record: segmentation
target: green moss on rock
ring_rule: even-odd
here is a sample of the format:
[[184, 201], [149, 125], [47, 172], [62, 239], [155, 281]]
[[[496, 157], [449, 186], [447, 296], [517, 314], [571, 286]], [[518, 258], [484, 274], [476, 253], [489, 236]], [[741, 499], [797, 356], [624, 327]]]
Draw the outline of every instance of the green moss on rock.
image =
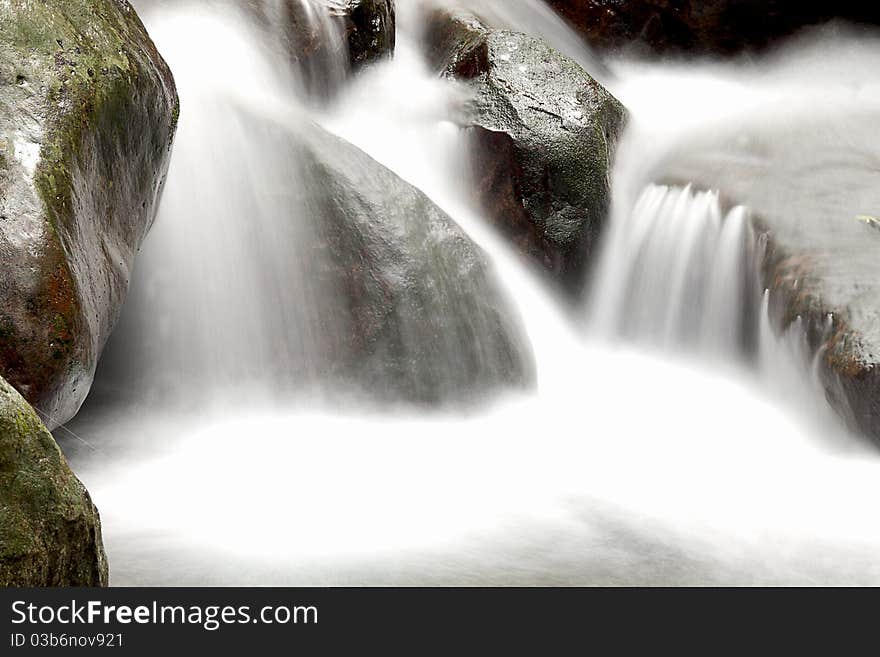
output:
[[88, 493], [70, 469], [52, 436], [26, 401], [4, 380], [0, 378], [0, 586], [105, 586], [108, 580], [107, 562], [102, 543], [99, 515]]
[[0, 180], [0, 248], [6, 266], [0, 273], [0, 323], [12, 327], [0, 337], [0, 373], [56, 424], [72, 417], [87, 392], [99, 353], [116, 321], [125, 293], [134, 256], [152, 221], [167, 167], [179, 107], [173, 78], [127, 0], [10, 0], [0, 14], [0, 144], [3, 155]]

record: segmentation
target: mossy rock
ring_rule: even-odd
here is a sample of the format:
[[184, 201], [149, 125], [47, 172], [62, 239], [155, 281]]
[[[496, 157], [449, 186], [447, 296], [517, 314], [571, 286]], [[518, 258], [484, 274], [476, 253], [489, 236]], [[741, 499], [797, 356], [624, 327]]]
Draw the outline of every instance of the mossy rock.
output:
[[563, 290], [577, 299], [584, 288], [587, 271], [610, 207], [610, 175], [613, 153], [626, 116], [624, 106], [574, 61], [549, 47], [544, 41], [522, 33], [490, 29], [476, 17], [459, 11], [437, 10], [430, 14], [427, 41], [428, 56], [440, 72], [470, 85], [475, 97], [459, 120], [471, 135], [475, 187], [489, 219], [525, 254], [550, 273]]
[[126, 293], [134, 257], [153, 220], [166, 171], [179, 109], [173, 77], [127, 0], [9, 0], [0, 13], [0, 257], [5, 265], [0, 272], [0, 373], [33, 404], [52, 427], [70, 418], [78, 409], [89, 388], [98, 357], [116, 321]]
[[102, 542], [99, 514], [86, 490], [70, 469], [55, 440], [26, 401], [4, 380], [0, 377], [0, 586], [40, 587], [45, 586], [106, 586], [108, 579], [107, 563]]

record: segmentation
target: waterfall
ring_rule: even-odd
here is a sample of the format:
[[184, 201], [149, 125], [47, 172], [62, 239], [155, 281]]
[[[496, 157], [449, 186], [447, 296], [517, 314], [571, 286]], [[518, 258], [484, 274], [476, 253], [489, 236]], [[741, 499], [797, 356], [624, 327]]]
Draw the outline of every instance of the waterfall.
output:
[[[291, 112], [299, 112], [297, 98], [307, 96], [308, 81], [287, 65], [278, 30], [281, 2], [261, 3], [279, 39], [264, 39], [262, 25], [236, 4], [186, 3], [152, 6], [145, 12], [153, 36], [173, 66], [183, 104], [174, 155], [160, 211], [132, 287], [127, 310], [106, 353], [99, 385], [140, 398], [182, 399], [189, 405], [225, 386], [236, 385], [256, 398], [304, 377], [316, 368], [312, 290], [302, 284], [307, 274], [305, 245], [313, 238], [314, 227], [307, 221], [284, 221], [284, 204], [296, 203], [299, 172], [293, 152], [275, 148], [280, 133], [255, 119], [250, 107], [281, 105]], [[192, 47], [192, 34], [199, 34], [201, 47]], [[326, 70], [334, 72], [342, 64], [329, 62]], [[329, 27], [316, 21], [313, 29]], [[310, 2], [292, 3], [306, 8]]]
[[325, 100], [341, 88], [350, 71], [347, 45], [345, 39], [345, 23], [336, 17], [336, 12], [328, 10], [339, 4], [338, 0], [257, 0], [255, 9], [262, 21], [262, 29], [271, 36], [269, 43], [277, 62], [290, 61], [292, 74], [299, 78], [300, 90], [313, 99]]
[[601, 58], [596, 56], [578, 33], [574, 30], [542, 0], [400, 0], [398, 8], [399, 21], [403, 30], [416, 36], [420, 36], [421, 26], [419, 21], [425, 8], [463, 9], [475, 14], [489, 23], [500, 28], [529, 33], [542, 38], [552, 45], [555, 49], [573, 59], [598, 80], [602, 81], [608, 72]]
[[[857, 444], [846, 451], [848, 436], [827, 411], [798, 322], [780, 337], [772, 330], [757, 270], [761, 245], [747, 204], [731, 207], [717, 189], [692, 186], [664, 164], [688, 136], [695, 115], [726, 118], [709, 99], [664, 98], [657, 104], [655, 79], [621, 66], [604, 78], [634, 112], [614, 171], [614, 205], [587, 309], [588, 330], [573, 322], [543, 281], [487, 223], [472, 200], [466, 140], [452, 120], [468, 91], [436, 77], [420, 57], [417, 1], [401, 0], [397, 56], [342, 84], [345, 51], [337, 28], [314, 13], [311, 25], [335, 46], [321, 63], [293, 64], [266, 31], [286, 3], [263, 2], [260, 16], [208, 1], [143, 4], [145, 23], [177, 75], [182, 103], [180, 130], [160, 215], [139, 260], [130, 298], [85, 409], [68, 428], [91, 445], [60, 439], [101, 510], [113, 584], [707, 584], [880, 582], [880, 523], [873, 521], [877, 466]], [[301, 383], [319, 379], [327, 355], [314, 348], [340, 328], [325, 320], [334, 290], [303, 285], [321, 259], [313, 251], [323, 223], [305, 210], [290, 222], [290, 208], [309, 208], [302, 150], [287, 142], [314, 123], [355, 146], [424, 192], [480, 245], [518, 311], [534, 353], [538, 389], [520, 390], [465, 412], [427, 413], [356, 405], [331, 387], [317, 395]], [[589, 67], [595, 57], [538, 1], [473, 0], [472, 6], [512, 29], [533, 30]], [[320, 142], [339, 154], [348, 146], [335, 138]], [[727, 70], [711, 70], [705, 79], [727, 81]], [[730, 106], [746, 86], [736, 77]]]
[[760, 290], [757, 278], [761, 263], [756, 251], [757, 238], [749, 223], [746, 208], [736, 207], [727, 212], [723, 210], [716, 192], [653, 185], [646, 188], [633, 207], [614, 218], [598, 275], [597, 298], [589, 312], [603, 331], [612, 336], [635, 337], [656, 342], [667, 347], [694, 347], [707, 354], [734, 358], [754, 345]]

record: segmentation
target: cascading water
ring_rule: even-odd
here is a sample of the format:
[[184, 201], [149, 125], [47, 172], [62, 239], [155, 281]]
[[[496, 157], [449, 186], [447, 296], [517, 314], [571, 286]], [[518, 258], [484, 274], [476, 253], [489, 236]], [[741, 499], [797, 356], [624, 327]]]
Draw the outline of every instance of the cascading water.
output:
[[[186, 400], [186, 406], [235, 383], [258, 398], [278, 387], [302, 379], [302, 374], [318, 367], [313, 358], [314, 305], [303, 282], [311, 227], [306, 221], [281, 221], [280, 203], [295, 203], [300, 178], [293, 152], [273, 147], [280, 135], [270, 125], [253, 120], [248, 104], [281, 103], [295, 112], [291, 99], [305, 94], [306, 80], [289, 74], [276, 39], [264, 39], [262, 27], [234, 4], [178, 3], [153, 6], [145, 14], [163, 16], [149, 27], [172, 63], [183, 101], [189, 108], [181, 115], [175, 152], [156, 228], [150, 239], [155, 248], [147, 249], [115, 341], [109, 346], [100, 384], [135, 397]], [[192, 48], [191, 38], [197, 32], [207, 44], [223, 44], [219, 47]], [[280, 3], [265, 2], [265, 7], [279, 11]]]
[[[571, 325], [542, 281], [488, 227], [470, 201], [465, 140], [450, 119], [467, 92], [432, 75], [419, 56], [415, 2], [401, 2], [397, 57], [357, 77], [330, 106], [313, 112], [295, 97], [328, 98], [312, 86], [321, 76], [288, 77], [274, 47], [265, 45], [260, 19], [209, 2], [144, 5], [144, 21], [176, 73], [183, 103], [180, 131], [161, 213], [139, 261], [130, 299], [87, 406], [69, 429], [90, 444], [60, 438], [101, 511], [114, 584], [677, 583], [838, 583], [880, 581], [880, 523], [872, 521], [878, 464], [855, 450], [843, 454], [831, 448], [844, 433], [815, 400], [818, 393], [803, 383], [810, 359], [795, 325], [782, 339], [770, 332], [754, 267], [755, 243], [744, 207], [723, 211], [716, 193], [652, 184], [657, 166], [686, 132], [667, 130], [665, 141], [646, 154], [644, 137], [657, 138], [656, 111], [636, 100], [654, 84], [651, 72], [608, 81], [635, 113], [616, 168], [614, 212], [590, 304], [595, 326], [586, 337]], [[310, 248], [319, 227], [276, 210], [309, 191], [297, 182], [301, 156], [278, 136], [278, 122], [316, 120], [423, 190], [486, 250], [523, 320], [536, 357], [538, 391], [519, 393], [465, 415], [370, 411], [305, 394], [300, 383], [322, 368], [316, 333], [334, 328], [311, 321], [325, 301], [300, 284], [314, 265]], [[477, 6], [515, 29], [539, 29], [560, 48], [576, 48], [569, 31], [551, 20], [536, 25], [540, 4], [480, 1]], [[663, 346], [692, 347], [705, 358], [668, 358], [609, 338], [623, 335]], [[761, 367], [735, 369], [745, 346]], [[782, 410], [803, 406], [806, 398], [818, 416]], [[714, 104], [690, 110], [718, 116]]]
[[747, 348], [757, 314], [755, 310], [760, 298], [760, 288], [756, 276], [761, 262], [755, 253], [756, 237], [750, 227], [745, 209], [739, 206], [724, 214], [717, 193], [650, 185], [634, 204], [613, 222], [598, 279], [607, 283], [597, 289], [597, 298], [590, 313], [608, 334], [652, 340], [671, 346], [688, 345], [727, 357], [734, 356]]

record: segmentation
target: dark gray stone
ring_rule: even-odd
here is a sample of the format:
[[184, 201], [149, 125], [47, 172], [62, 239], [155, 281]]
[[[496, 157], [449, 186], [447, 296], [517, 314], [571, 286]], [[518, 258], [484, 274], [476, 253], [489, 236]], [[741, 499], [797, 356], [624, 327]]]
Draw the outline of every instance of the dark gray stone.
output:
[[440, 10], [430, 13], [428, 32], [428, 55], [439, 71], [470, 84], [476, 94], [461, 119], [473, 138], [473, 169], [479, 196], [489, 218], [516, 244], [517, 248], [549, 271], [565, 291], [576, 297], [583, 291], [586, 273], [610, 205], [610, 160], [626, 114], [621, 104], [574, 61], [550, 48], [545, 42], [525, 34], [490, 29], [470, 14]]
[[108, 570], [102, 541], [99, 515], [86, 490], [70, 469], [56, 442], [30, 406], [6, 381], [0, 378], [0, 586], [32, 587], [63, 586], [107, 586]]
[[531, 351], [517, 315], [499, 287], [486, 256], [452, 220], [419, 191], [357, 149], [316, 127], [297, 139], [295, 145], [312, 216], [319, 217], [315, 229], [314, 289], [323, 290], [318, 323], [334, 329], [325, 331], [327, 356], [332, 374], [354, 382], [372, 396], [426, 403], [453, 401], [470, 402], [499, 388], [532, 385], [534, 373]]

